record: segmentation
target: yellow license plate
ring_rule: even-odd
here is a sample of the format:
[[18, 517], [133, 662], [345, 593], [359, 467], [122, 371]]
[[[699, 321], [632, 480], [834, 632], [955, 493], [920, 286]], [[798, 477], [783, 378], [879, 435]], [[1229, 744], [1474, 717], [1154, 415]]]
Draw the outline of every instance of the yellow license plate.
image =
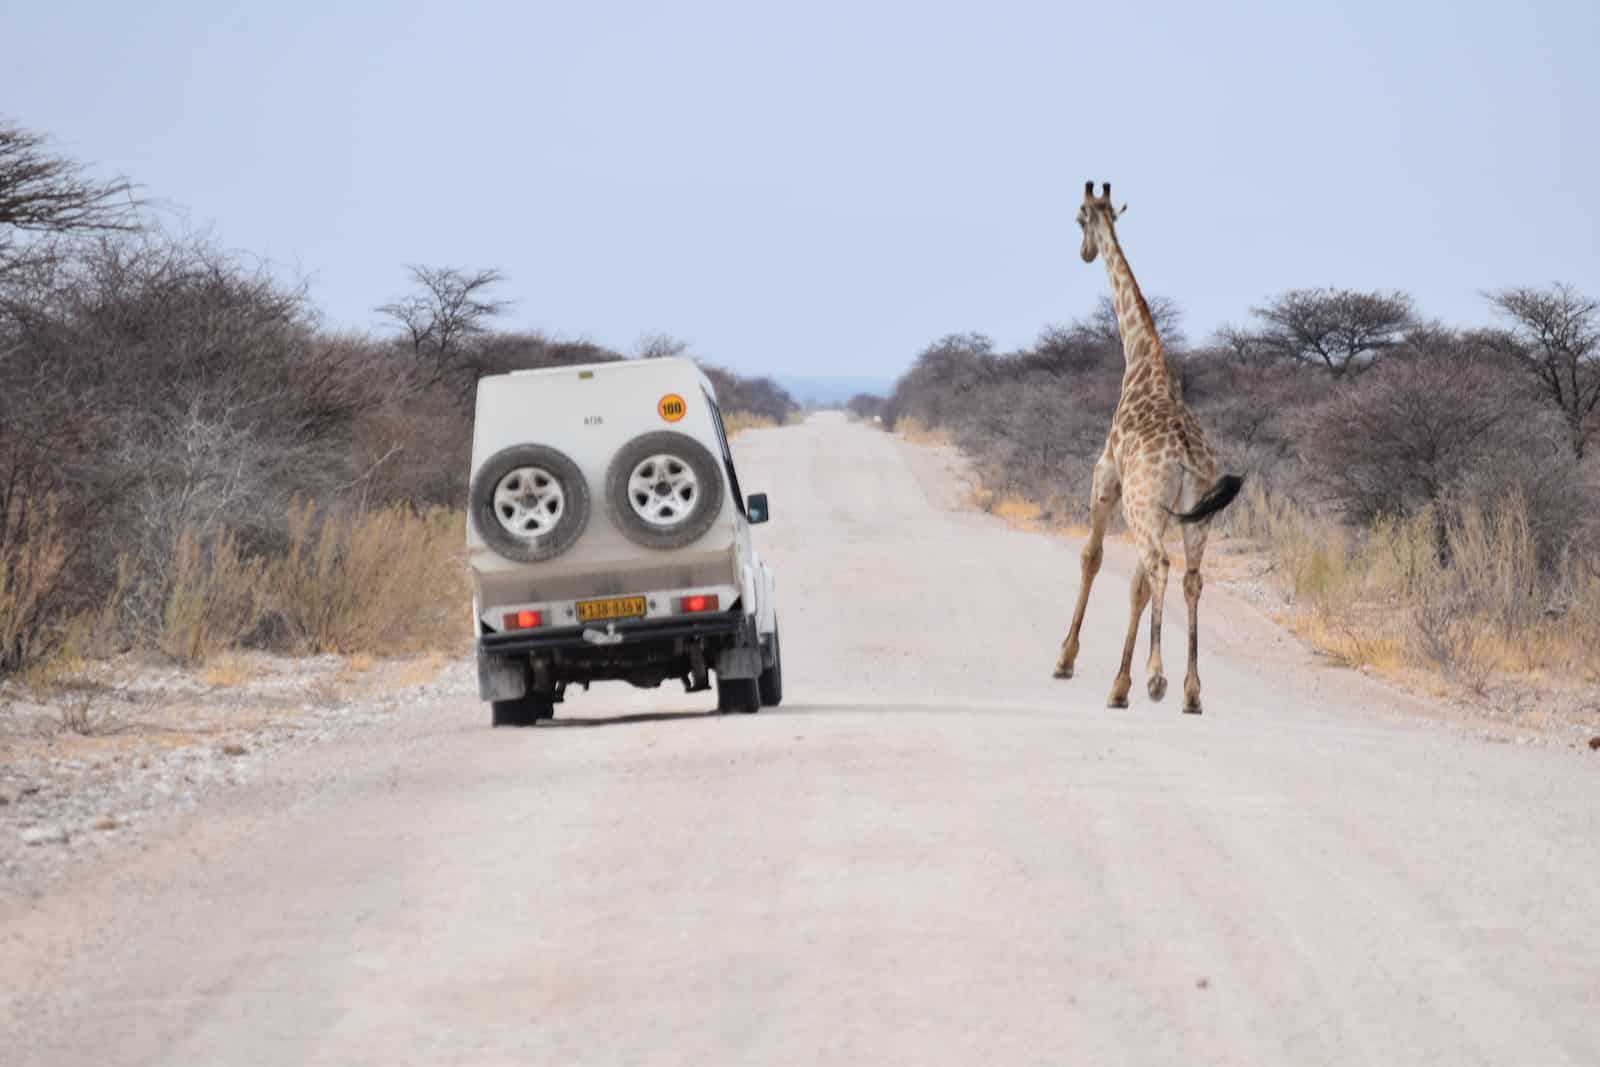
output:
[[577, 602], [577, 618], [580, 623], [642, 617], [647, 613], [646, 597], [631, 597], [611, 598], [600, 600]]

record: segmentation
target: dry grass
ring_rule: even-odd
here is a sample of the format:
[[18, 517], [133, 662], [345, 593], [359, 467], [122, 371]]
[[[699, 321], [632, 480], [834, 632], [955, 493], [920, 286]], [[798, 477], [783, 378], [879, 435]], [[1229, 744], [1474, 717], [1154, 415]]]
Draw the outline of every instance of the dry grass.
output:
[[[243, 687], [262, 672], [259, 663], [240, 650], [249, 647], [309, 654], [337, 653], [347, 656], [342, 675], [352, 681], [375, 670], [379, 657], [414, 655], [457, 646], [465, 639], [459, 616], [470, 597], [462, 555], [464, 515], [446, 509], [416, 510], [402, 506], [348, 515], [325, 516], [309, 504], [290, 508], [286, 549], [279, 556], [248, 556], [227, 533], [204, 537], [192, 527], [180, 533], [153, 643], [165, 656], [195, 667], [208, 689]], [[101, 608], [54, 627], [44, 653], [36, 645], [17, 671], [18, 682], [62, 710], [64, 730], [88, 733], [97, 717], [93, 695], [79, 684], [96, 673], [92, 664], [129, 645], [116, 620], [130, 583], [120, 581]], [[27, 533], [4, 543], [11, 548], [0, 555], [0, 640], [22, 641], [15, 616], [36, 599], [38, 583], [60, 564], [52, 507], [12, 516], [13, 527]], [[443, 658], [401, 665], [402, 675], [430, 681], [443, 668]]]
[[1003, 495], [994, 501], [991, 510], [994, 515], [1009, 523], [1023, 525], [1037, 522], [1046, 513], [1043, 506], [1018, 494], [1011, 493]]
[[14, 496], [0, 517], [0, 669], [17, 666], [29, 660], [44, 637], [45, 600], [55, 587], [69, 556], [57, 503], [53, 497], [40, 502], [20, 495]]
[[748, 430], [776, 428], [780, 423], [768, 416], [739, 411], [724, 412], [724, 426], [727, 436], [731, 439]]
[[1270, 499], [1257, 489], [1247, 493], [1230, 522], [1233, 530], [1256, 541], [1273, 556], [1299, 611], [1290, 624], [1318, 647], [1352, 665], [1394, 668], [1401, 665], [1437, 671], [1482, 695], [1496, 675], [1529, 677], [1552, 671], [1596, 681], [1596, 668], [1588, 652], [1600, 634], [1600, 580], [1591, 561], [1568, 560], [1554, 573], [1540, 568], [1524, 502], [1514, 494], [1489, 507], [1474, 501], [1445, 511], [1428, 508], [1407, 519], [1383, 521], [1364, 531], [1353, 531], [1280, 499]]
[[162, 628], [159, 640], [161, 649], [181, 662], [197, 663], [238, 645], [260, 620], [268, 584], [264, 581], [265, 567], [262, 560], [244, 558], [232, 537], [225, 534], [213, 538], [208, 546], [194, 530], [185, 530], [180, 538], [174, 560], [172, 587], [164, 607]]
[[373, 654], [362, 652], [344, 657], [335, 679], [339, 684], [362, 688], [370, 688], [372, 683], [382, 679], [383, 671], [373, 674], [380, 662]]
[[450, 661], [446, 656], [436, 651], [394, 665], [394, 669], [388, 678], [393, 685], [400, 688], [422, 685], [432, 682], [439, 676]]
[[1014, 529], [1039, 530], [1048, 514], [1047, 507], [1019, 493], [1012, 491], [997, 493], [981, 484], [973, 490], [971, 499], [973, 506], [1004, 521]]
[[932, 428], [915, 416], [905, 416], [895, 421], [894, 432], [913, 444], [948, 445], [954, 440], [948, 430]]
[[[207, 544], [191, 530], [182, 535], [175, 558], [172, 588], [166, 602], [159, 642], [161, 650], [183, 663], [204, 663], [208, 685], [242, 685], [243, 660], [225, 655], [255, 637], [303, 653], [364, 654], [370, 667], [372, 654], [405, 654], [455, 642], [460, 637], [459, 608], [469, 597], [461, 555], [462, 514], [439, 508], [420, 513], [403, 506], [345, 516], [323, 516], [312, 505], [295, 505], [290, 509], [287, 551], [277, 558], [245, 558], [231, 538], [222, 534]], [[95, 620], [84, 620], [87, 630], [95, 630]]]
[[269, 568], [274, 607], [290, 629], [300, 650], [319, 653], [401, 653], [419, 651], [458, 639], [461, 605], [469, 601], [462, 555], [462, 513], [436, 507], [420, 514], [402, 505], [356, 515], [320, 517], [310, 504], [291, 508], [289, 552]]
[[227, 652], [207, 660], [200, 673], [201, 681], [210, 688], [236, 688], [247, 684], [262, 673], [260, 665], [251, 659], [235, 652]]

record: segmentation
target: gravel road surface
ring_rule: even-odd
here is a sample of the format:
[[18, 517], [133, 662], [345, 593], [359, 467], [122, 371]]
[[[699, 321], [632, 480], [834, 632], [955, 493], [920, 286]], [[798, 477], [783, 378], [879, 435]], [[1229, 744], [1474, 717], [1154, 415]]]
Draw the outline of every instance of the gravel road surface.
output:
[[550, 727], [493, 732], [472, 691], [398, 711], [380, 725], [279, 757], [269, 771], [58, 880], [43, 897], [0, 902], [0, 1063], [22, 1065], [769, 1064], [1600, 1064], [1600, 757], [1563, 748], [1490, 743], [1356, 673], [1322, 667], [1246, 603], [1212, 587], [1201, 604], [1205, 716], [1181, 716], [1182, 583], [1170, 585], [1167, 638], [1174, 692], [1153, 706], [1137, 672], [1130, 710], [1104, 708], [1126, 619], [1127, 551], [1112, 544], [1093, 597], [1077, 679], [1050, 678], [1078, 579], [1077, 542], [1019, 532], [959, 506], [966, 490], [950, 455], [828, 417], [738, 440], [744, 486], [771, 492], [774, 520], [757, 534], [778, 568], [787, 703], [752, 717], [707, 714], [713, 695], [603, 687], [573, 697]]

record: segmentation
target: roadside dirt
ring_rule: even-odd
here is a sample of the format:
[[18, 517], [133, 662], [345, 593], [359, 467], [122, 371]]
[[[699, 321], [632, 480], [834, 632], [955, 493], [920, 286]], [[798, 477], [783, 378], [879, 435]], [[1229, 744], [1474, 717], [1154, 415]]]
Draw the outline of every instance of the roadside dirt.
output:
[[93, 666], [73, 686], [42, 701], [19, 685], [0, 687], [0, 896], [43, 894], [52, 880], [110, 850], [135, 844], [150, 825], [192, 809], [215, 791], [239, 787], [260, 778], [269, 761], [299, 746], [324, 744], [357, 730], [378, 727], [401, 708], [460, 689], [466, 668], [460, 656], [433, 655], [392, 661], [326, 656], [296, 659], [243, 653], [203, 669], [190, 670], [132, 656]]

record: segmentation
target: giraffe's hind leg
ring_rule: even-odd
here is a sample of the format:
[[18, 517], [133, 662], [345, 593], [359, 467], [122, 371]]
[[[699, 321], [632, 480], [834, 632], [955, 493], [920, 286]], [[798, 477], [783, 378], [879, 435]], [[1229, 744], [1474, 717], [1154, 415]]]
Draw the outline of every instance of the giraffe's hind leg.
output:
[[1151, 700], [1158, 702], [1164, 698], [1168, 685], [1164, 672], [1162, 652], [1162, 634], [1165, 598], [1171, 562], [1163, 544], [1171, 504], [1176, 502], [1182, 489], [1182, 472], [1177, 470], [1164, 469], [1153, 472], [1140, 487], [1142, 491], [1133, 495], [1126, 508], [1140, 554], [1140, 565], [1145, 576], [1151, 602], [1149, 653], [1147, 663], [1147, 692]]
[[1080, 634], [1092, 585], [1103, 558], [1103, 541], [1112, 512], [1121, 495], [1120, 483], [1114, 466], [1103, 457], [1095, 466], [1091, 499], [1091, 530], [1080, 557], [1080, 588], [1069, 632], [1062, 645], [1054, 671], [1054, 678], [1072, 678], [1080, 646]]
[[1201, 687], [1198, 672], [1198, 608], [1203, 587], [1202, 562], [1209, 530], [1209, 522], [1183, 528], [1186, 560], [1184, 588], [1188, 620], [1188, 661], [1184, 689], [1183, 712], [1201, 715], [1202, 709], [1200, 697]]
[[1142, 550], [1143, 565], [1149, 577], [1151, 601], [1150, 648], [1147, 664], [1147, 692], [1151, 700], [1158, 702], [1164, 698], [1167, 690], [1167, 681], [1164, 673], [1161, 646], [1164, 604], [1170, 568], [1170, 561], [1159, 538], [1153, 538]]

